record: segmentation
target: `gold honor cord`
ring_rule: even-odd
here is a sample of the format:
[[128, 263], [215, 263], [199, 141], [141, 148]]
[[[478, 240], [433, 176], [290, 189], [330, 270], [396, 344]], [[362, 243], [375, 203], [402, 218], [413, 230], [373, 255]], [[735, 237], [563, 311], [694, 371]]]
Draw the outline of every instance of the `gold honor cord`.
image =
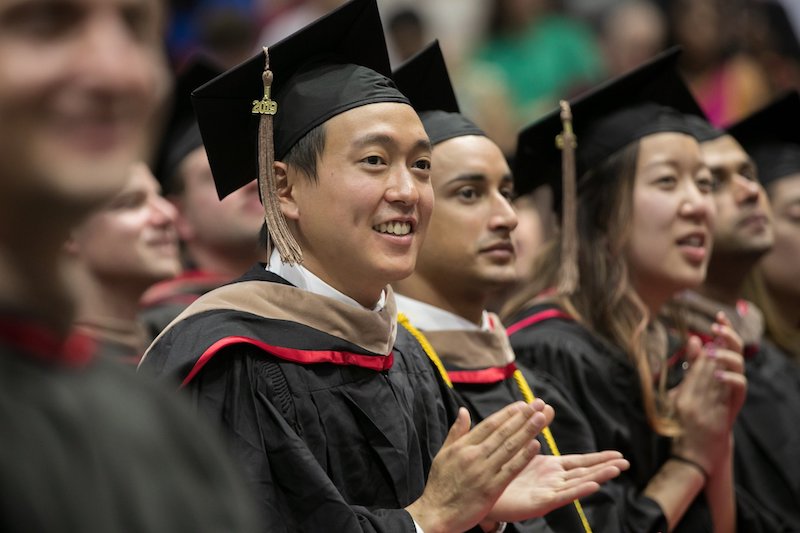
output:
[[[513, 375], [519, 389], [522, 394], [524, 399], [527, 403], [531, 403], [536, 399], [529, 385], [520, 370], [516, 369]], [[554, 457], [561, 455], [556, 444], [555, 440], [549, 427], [545, 427], [542, 432], [543, 436]], [[586, 533], [592, 533], [592, 531], [579, 500], [575, 499], [573, 503], [578, 514], [581, 522]]]
[[443, 380], [447, 384], [448, 388], [453, 388], [453, 385], [441, 360], [428, 340], [421, 332], [412, 325], [404, 313], [398, 313], [398, 322], [407, 330], [411, 333], [420, 344], [428, 357], [434, 364]]
[[[447, 386], [452, 389], [453, 385], [441, 360], [424, 334], [412, 325], [407, 317], [402, 313], [398, 313], [398, 321], [405, 329], [409, 331], [420, 344], [429, 359], [433, 362]], [[514, 378], [521, 393], [524, 399], [527, 403], [531, 403], [536, 399], [532, 391], [521, 372], [517, 369], [514, 373]], [[549, 427], [545, 427], [542, 432], [544, 437], [554, 456], [561, 456]], [[584, 529], [585, 533], [593, 533], [581, 505], [578, 500], [574, 500], [573, 502]]]

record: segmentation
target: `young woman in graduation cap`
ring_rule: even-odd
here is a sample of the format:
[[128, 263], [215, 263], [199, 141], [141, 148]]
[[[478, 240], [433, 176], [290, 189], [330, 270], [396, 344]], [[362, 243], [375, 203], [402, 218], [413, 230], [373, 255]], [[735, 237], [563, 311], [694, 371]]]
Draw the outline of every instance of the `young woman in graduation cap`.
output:
[[[533, 278], [505, 307], [508, 331], [518, 362], [561, 381], [582, 410], [593, 434], [579, 433], [556, 418], [550, 428], [565, 453], [615, 448], [631, 461], [631, 469], [583, 504], [594, 531], [736, 531], [753, 531], [738, 517], [731, 472], [732, 424], [744, 400], [746, 386], [740, 340], [724, 316], [719, 316], [714, 345], [702, 346], [698, 339], [687, 340], [682, 365], [668, 360], [668, 333], [653, 320], [662, 306], [678, 291], [699, 285], [704, 279], [710, 250], [713, 219], [712, 176], [702, 163], [698, 144], [686, 126], [685, 116], [700, 111], [674, 68], [677, 51], [672, 51], [576, 100], [570, 106], [574, 125], [555, 111], [521, 132], [515, 166], [515, 187], [522, 194], [547, 183], [553, 187], [556, 199], [563, 199], [561, 241], [542, 253]], [[562, 188], [562, 147], [566, 152]], [[684, 370], [680, 385], [672, 374]]]

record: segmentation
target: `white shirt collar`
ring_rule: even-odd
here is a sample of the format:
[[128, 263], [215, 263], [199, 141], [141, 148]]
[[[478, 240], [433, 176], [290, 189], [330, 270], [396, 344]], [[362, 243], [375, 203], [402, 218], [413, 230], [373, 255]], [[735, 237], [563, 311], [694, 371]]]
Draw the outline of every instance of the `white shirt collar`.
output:
[[482, 314], [481, 327], [456, 314], [418, 300], [396, 293], [395, 298], [398, 310], [406, 315], [415, 327], [423, 331], [464, 330], [479, 330], [488, 331], [492, 329], [488, 313], [484, 310]]
[[[331, 286], [300, 264], [291, 265], [282, 262], [279, 254], [277, 250], [273, 250], [270, 258], [269, 265], [266, 270], [279, 276], [298, 288], [323, 296], [329, 297], [334, 299], [360, 308], [365, 308], [360, 303]], [[382, 310], [386, 301], [386, 291], [383, 290], [377, 303], [371, 310], [376, 311]]]

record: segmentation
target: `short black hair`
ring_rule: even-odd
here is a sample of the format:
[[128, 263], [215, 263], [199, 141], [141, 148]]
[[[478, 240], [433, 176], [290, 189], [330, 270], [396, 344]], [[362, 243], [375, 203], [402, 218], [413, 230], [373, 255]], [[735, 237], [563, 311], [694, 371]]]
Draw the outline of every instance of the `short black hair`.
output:
[[324, 151], [326, 136], [324, 123], [315, 127], [307, 133], [296, 143], [289, 149], [282, 161], [286, 164], [298, 168], [313, 181], [317, 182], [317, 161]]

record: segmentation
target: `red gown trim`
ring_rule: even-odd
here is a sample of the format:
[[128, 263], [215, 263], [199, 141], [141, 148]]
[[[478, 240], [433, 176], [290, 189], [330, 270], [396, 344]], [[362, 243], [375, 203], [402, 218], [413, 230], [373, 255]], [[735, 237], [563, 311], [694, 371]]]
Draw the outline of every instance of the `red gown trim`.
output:
[[546, 320], [558, 318], [561, 319], [574, 320], [569, 314], [557, 309], [548, 309], [536, 313], [530, 316], [524, 318], [506, 328], [507, 335], [511, 335], [524, 328], [542, 322]]
[[21, 349], [26, 353], [44, 361], [61, 363], [76, 367], [85, 365], [92, 359], [96, 351], [96, 343], [91, 337], [74, 331], [64, 338], [43, 325], [28, 320], [0, 318], [0, 341]]
[[235, 344], [248, 344], [256, 347], [278, 358], [295, 363], [304, 364], [328, 363], [346, 366], [356, 366], [377, 371], [387, 371], [393, 366], [393, 354], [391, 353], [384, 357], [359, 354], [348, 352], [325, 350], [306, 350], [289, 348], [267, 344], [262, 341], [242, 336], [232, 336], [220, 339], [210, 346], [200, 357], [182, 383], [181, 388], [190, 383], [211, 358], [224, 348]]
[[453, 383], [468, 384], [490, 384], [503, 381], [512, 377], [517, 368], [513, 361], [504, 367], [493, 367], [476, 370], [448, 370], [448, 376]]

